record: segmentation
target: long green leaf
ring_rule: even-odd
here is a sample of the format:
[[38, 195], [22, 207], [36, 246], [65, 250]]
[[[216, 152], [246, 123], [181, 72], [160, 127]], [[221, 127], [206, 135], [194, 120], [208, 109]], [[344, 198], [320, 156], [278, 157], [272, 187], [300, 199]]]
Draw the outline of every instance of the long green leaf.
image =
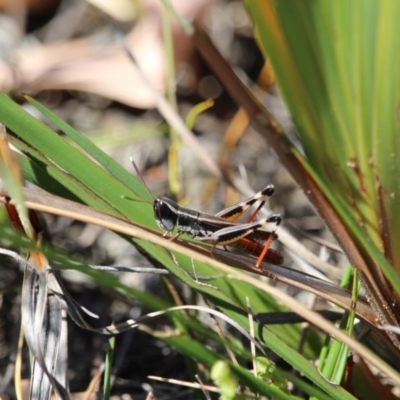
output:
[[277, 1], [247, 1], [247, 6], [256, 27], [261, 44], [272, 64], [283, 96], [288, 106], [299, 133], [308, 164], [320, 183], [323, 190], [360, 246], [373, 272], [377, 262], [399, 294], [400, 253], [398, 245], [400, 216], [397, 209], [396, 199], [400, 197], [400, 177], [397, 172], [400, 166], [400, 146], [399, 123], [397, 111], [400, 98], [400, 37], [396, 34], [400, 4], [394, 1], [380, 2], [373, 1], [351, 2], [343, 0]]

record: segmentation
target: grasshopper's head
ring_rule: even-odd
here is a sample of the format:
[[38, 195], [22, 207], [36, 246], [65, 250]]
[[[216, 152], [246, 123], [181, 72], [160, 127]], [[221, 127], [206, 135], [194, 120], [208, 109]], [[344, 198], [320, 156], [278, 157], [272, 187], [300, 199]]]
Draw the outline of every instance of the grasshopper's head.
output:
[[178, 215], [178, 205], [173, 201], [165, 197], [161, 197], [154, 200], [153, 206], [155, 219], [157, 223], [161, 230], [165, 232], [171, 232], [175, 227], [177, 223]]

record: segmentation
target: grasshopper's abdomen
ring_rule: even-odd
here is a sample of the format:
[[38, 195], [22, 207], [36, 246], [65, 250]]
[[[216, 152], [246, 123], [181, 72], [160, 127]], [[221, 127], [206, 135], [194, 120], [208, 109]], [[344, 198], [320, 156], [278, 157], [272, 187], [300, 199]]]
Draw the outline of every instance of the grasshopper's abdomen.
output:
[[[255, 241], [245, 238], [243, 238], [232, 244], [232, 246], [240, 250], [258, 257], [261, 253], [263, 249], [263, 245]], [[271, 248], [270, 247], [264, 257], [263, 261], [276, 265], [282, 265], [284, 262], [284, 258], [282, 254], [278, 251]]]

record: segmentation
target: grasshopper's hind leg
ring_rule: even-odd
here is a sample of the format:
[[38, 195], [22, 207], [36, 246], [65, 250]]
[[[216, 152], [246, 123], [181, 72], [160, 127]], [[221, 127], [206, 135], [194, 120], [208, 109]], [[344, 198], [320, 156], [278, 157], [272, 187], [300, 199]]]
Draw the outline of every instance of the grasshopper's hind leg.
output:
[[273, 195], [274, 191], [274, 187], [271, 183], [265, 187], [265, 188], [258, 192], [248, 199], [242, 202], [240, 202], [229, 207], [216, 214], [216, 216], [230, 221], [234, 221], [247, 210], [259, 200], [260, 203], [247, 222], [249, 223], [253, 221], [267, 200]]

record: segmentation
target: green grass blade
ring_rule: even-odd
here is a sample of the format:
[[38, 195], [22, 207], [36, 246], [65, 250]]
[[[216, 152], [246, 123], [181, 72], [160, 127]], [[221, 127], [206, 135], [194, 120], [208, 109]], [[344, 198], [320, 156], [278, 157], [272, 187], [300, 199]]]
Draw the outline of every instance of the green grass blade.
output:
[[[308, 163], [318, 181], [326, 183], [321, 187], [360, 246], [372, 272], [376, 262], [399, 293], [400, 250], [398, 246], [400, 217], [395, 201], [400, 195], [399, 167], [400, 159], [400, 146], [399, 123], [397, 111], [400, 100], [400, 37], [396, 35], [400, 3], [365, 1], [360, 4], [341, 0], [318, 0], [310, 2], [277, 1], [246, 1], [247, 7], [256, 27], [259, 39], [274, 68], [280, 88], [298, 130]], [[377, 256], [377, 251], [385, 256]]]
[[[54, 124], [82, 149], [108, 171], [113, 176], [119, 180], [131, 190], [143, 199], [149, 202], [153, 201], [148, 192], [144, 190], [142, 185], [138, 184], [138, 181], [119, 164], [101, 150], [92, 142], [79, 132], [53, 113], [47, 108], [37, 101], [29, 96], [24, 96], [28, 101], [47, 118]], [[113, 135], [111, 131], [109, 135]]]

